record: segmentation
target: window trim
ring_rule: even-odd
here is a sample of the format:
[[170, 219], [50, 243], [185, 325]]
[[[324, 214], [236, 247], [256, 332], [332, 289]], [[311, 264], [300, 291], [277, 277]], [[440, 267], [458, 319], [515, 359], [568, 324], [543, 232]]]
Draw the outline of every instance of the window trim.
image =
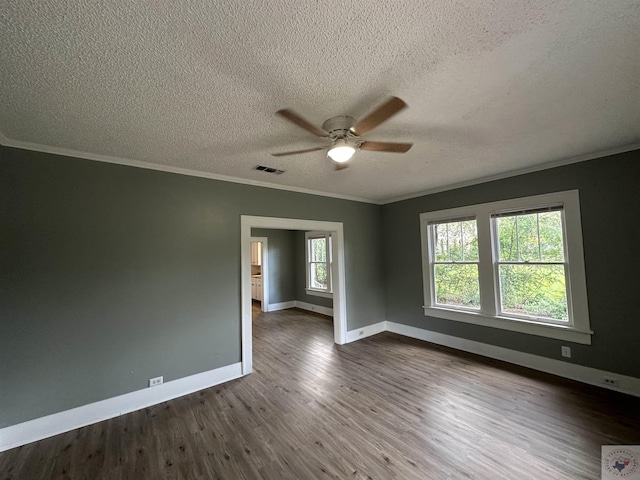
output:
[[[309, 295], [318, 296], [328, 298], [333, 298], [332, 265], [332, 237], [330, 232], [316, 231], [305, 232], [305, 259], [306, 281], [305, 292]], [[326, 238], [326, 244], [327, 250], [326, 254], [327, 262], [327, 289], [319, 289], [310, 287], [311, 271], [311, 262], [310, 239]]]
[[[566, 326], [572, 326], [571, 321], [573, 317], [570, 286], [567, 282], [569, 278], [571, 269], [569, 265], [567, 247], [567, 234], [565, 213], [566, 209], [563, 204], [558, 203], [551, 205], [546, 205], [541, 208], [534, 207], [523, 210], [517, 209], [516, 210], [510, 209], [491, 213], [491, 232], [492, 250], [494, 254], [493, 261], [494, 277], [496, 296], [496, 309], [498, 317], [505, 317], [510, 319], [523, 320], [538, 324], [544, 324]], [[523, 265], [527, 263], [532, 264], [555, 264], [563, 266], [565, 281], [565, 287], [567, 298], [567, 314], [570, 322], [555, 319], [523, 314], [503, 314], [503, 309], [500, 285], [500, 266], [507, 263]], [[512, 214], [516, 215], [523, 214], [528, 214], [537, 210], [539, 214], [542, 211], [559, 211], [561, 216], [561, 222], [563, 238], [563, 254], [564, 260], [561, 262], [506, 262], [500, 260], [499, 240], [497, 219], [501, 216]]]
[[[423, 278], [424, 312], [425, 316], [433, 317], [574, 342], [584, 344], [591, 344], [591, 336], [593, 332], [590, 328], [588, 311], [586, 282], [578, 190], [566, 191], [518, 198], [424, 213], [420, 214], [421, 244]], [[566, 278], [569, 322], [563, 324], [542, 322], [537, 320], [500, 315], [498, 310], [499, 280], [496, 274], [495, 261], [497, 254], [493, 232], [493, 214], [555, 205], [563, 205], [563, 231], [565, 243], [565, 260], [568, 266]], [[434, 249], [428, 227], [430, 223], [469, 216], [476, 216], [478, 235], [480, 298], [480, 311], [455, 308], [440, 305], [435, 303], [430, 253]]]
[[[430, 294], [431, 305], [434, 307], [455, 310], [453, 311], [480, 313], [481, 309], [464, 306], [449, 305], [438, 303], [435, 288], [432, 288]], [[477, 225], [477, 219], [475, 215], [470, 215], [470, 216], [459, 218], [451, 218], [444, 222], [431, 219], [427, 222], [427, 228], [434, 226], [438, 224], [460, 221], [471, 220], [475, 220]], [[435, 286], [435, 265], [438, 264], [436, 260], [431, 261], [430, 255], [428, 264], [430, 284]], [[436, 249], [436, 245], [433, 243], [434, 241], [433, 235], [427, 235], [429, 251], [435, 255]], [[480, 257], [478, 257], [478, 261], [470, 262], [468, 263], [478, 265], [478, 271], [480, 268]], [[466, 262], [454, 262], [457, 264], [463, 264]]]

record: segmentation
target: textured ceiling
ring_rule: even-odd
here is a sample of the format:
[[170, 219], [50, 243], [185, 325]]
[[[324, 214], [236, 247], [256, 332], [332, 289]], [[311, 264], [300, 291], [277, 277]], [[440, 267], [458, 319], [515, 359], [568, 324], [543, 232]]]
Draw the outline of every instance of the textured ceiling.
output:
[[[43, 0], [7, 0], [0, 9], [0, 135], [4, 144], [117, 161], [145, 162], [166, 169], [183, 169], [380, 202], [589, 154], [640, 144], [640, 2], [636, 0], [529, 0], [461, 1], [437, 0], [367, 1], [193, 1], [173, 2], [152, 0], [132, 2]], [[290, 107], [318, 126], [329, 117], [343, 115], [361, 118], [392, 94], [401, 97], [410, 107], [367, 135], [368, 140], [415, 142], [411, 151], [403, 155], [361, 151], [353, 158], [350, 169], [336, 172], [323, 151], [288, 157], [271, 157], [268, 153], [320, 146], [323, 142], [274, 114], [278, 109]], [[253, 170], [258, 163], [287, 171], [278, 177]]]

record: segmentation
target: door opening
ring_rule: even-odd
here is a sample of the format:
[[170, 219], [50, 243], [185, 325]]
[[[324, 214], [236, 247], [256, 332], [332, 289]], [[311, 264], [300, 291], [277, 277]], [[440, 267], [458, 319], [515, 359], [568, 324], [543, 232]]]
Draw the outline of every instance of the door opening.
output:
[[[333, 262], [331, 272], [333, 282], [333, 312], [334, 342], [338, 344], [346, 344], [347, 321], [343, 223], [335, 222], [269, 217], [246, 216], [242, 214], [241, 219], [241, 291], [242, 371], [244, 375], [252, 372], [252, 311], [251, 256], [251, 228], [294, 230], [315, 231], [323, 231], [330, 232], [334, 240], [333, 247]], [[266, 243], [263, 243], [262, 272], [263, 280], [269, 276], [265, 270], [265, 263], [268, 269], [268, 260], [265, 262], [264, 254]], [[263, 304], [268, 305], [268, 292], [264, 291]]]
[[269, 312], [269, 305], [268, 248], [268, 237], [251, 237], [251, 257], [250, 266], [251, 302], [260, 302], [261, 311], [265, 312]]

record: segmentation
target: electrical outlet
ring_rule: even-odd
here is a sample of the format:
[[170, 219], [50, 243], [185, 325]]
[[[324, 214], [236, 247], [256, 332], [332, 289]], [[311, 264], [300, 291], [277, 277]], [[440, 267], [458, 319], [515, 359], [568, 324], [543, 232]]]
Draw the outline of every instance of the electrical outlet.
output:
[[363, 336], [364, 334], [364, 330], [360, 330], [359, 332], [359, 336]]
[[603, 377], [603, 384], [608, 386], [619, 387], [619, 380], [615, 378], [609, 377]]
[[163, 376], [158, 376], [160, 377], [157, 377], [149, 379], [149, 387], [151, 387], [159, 385], [163, 383]]
[[562, 357], [571, 358], [571, 350], [569, 346], [561, 346], [561, 353]]

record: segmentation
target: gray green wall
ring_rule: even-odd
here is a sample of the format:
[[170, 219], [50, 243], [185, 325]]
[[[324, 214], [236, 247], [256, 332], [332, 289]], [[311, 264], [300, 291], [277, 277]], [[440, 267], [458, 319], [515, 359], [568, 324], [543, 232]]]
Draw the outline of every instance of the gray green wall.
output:
[[[381, 206], [174, 174], [2, 147], [0, 151], [0, 428], [146, 387], [149, 378], [164, 375], [166, 381], [240, 362], [240, 215], [250, 215], [332, 221], [344, 223], [348, 331], [386, 320], [557, 359], [563, 342], [423, 316], [419, 220], [421, 212], [569, 189], [579, 189], [591, 325], [595, 333], [592, 346], [572, 344], [572, 362], [640, 378], [640, 360], [636, 346], [640, 333], [636, 300], [640, 277], [639, 151], [495, 181]], [[294, 240], [296, 278], [304, 261], [304, 241]], [[296, 281], [295, 299], [307, 301], [299, 295], [300, 282]]]
[[266, 303], [270, 304], [281, 303], [295, 300], [296, 282], [295, 257], [294, 250], [295, 232], [289, 230], [267, 229], [261, 229], [253, 228], [250, 233], [254, 237], [266, 237], [268, 238], [269, 286], [269, 298]]
[[148, 378], [163, 375], [166, 381], [240, 362], [240, 215], [251, 215], [331, 221], [344, 223], [348, 331], [384, 320], [384, 290], [382, 265], [368, 260], [382, 256], [380, 207], [375, 205], [181, 175], [29, 151], [0, 146], [0, 428], [147, 387]]
[[595, 331], [591, 346], [569, 343], [573, 352], [570, 362], [640, 378], [640, 356], [638, 352], [640, 329], [638, 306], [640, 279], [640, 150], [453, 190], [382, 206], [387, 320], [546, 357], [560, 359], [560, 346], [568, 342], [423, 316], [423, 305], [419, 215], [423, 212], [571, 189], [579, 189], [591, 329]]

